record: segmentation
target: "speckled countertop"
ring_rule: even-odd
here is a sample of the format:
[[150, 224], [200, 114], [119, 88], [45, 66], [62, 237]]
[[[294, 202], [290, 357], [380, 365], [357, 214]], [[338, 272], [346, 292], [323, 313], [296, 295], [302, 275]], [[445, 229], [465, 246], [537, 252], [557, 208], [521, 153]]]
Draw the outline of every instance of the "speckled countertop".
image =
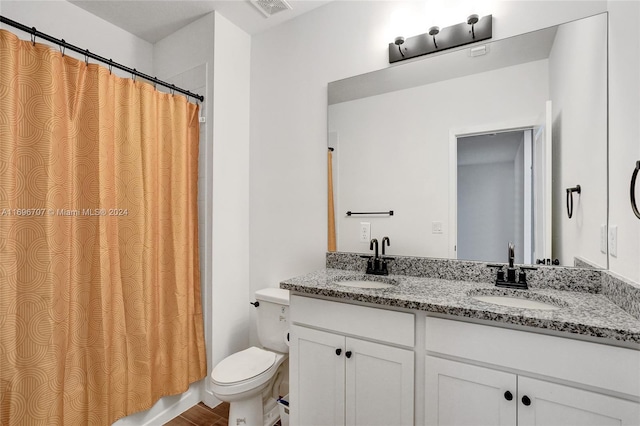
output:
[[[498, 323], [511, 324], [605, 339], [621, 342], [640, 348], [640, 321], [613, 303], [605, 295], [544, 288], [525, 290], [499, 289], [494, 284], [399, 275], [380, 277], [366, 275], [361, 272], [328, 268], [282, 281], [279, 287], [305, 294], [326, 296], [347, 301], [358, 301], [387, 306], [406, 308], [475, 319], [494, 321]], [[482, 302], [473, 298], [474, 295], [504, 295], [516, 296], [553, 304], [561, 308], [554, 310], [523, 309]], [[342, 286], [339, 281], [348, 279], [369, 280], [382, 280], [394, 285], [390, 288], [378, 289], [357, 288]]]

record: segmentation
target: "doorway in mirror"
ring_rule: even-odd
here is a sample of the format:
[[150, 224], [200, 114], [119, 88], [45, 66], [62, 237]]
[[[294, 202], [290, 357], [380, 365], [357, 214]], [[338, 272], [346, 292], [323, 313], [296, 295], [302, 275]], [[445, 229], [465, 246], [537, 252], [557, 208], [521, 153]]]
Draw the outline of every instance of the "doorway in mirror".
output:
[[510, 242], [515, 244], [515, 263], [533, 263], [534, 242], [533, 197], [533, 128], [523, 130], [495, 132], [457, 138], [457, 212], [457, 258], [463, 260], [478, 260], [490, 262], [505, 262], [507, 257], [507, 247]]

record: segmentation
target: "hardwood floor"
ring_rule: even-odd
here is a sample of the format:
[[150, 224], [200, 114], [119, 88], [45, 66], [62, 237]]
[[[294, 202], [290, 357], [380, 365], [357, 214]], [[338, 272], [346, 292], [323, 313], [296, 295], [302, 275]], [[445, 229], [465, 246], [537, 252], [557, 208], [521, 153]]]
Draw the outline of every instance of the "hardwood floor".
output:
[[[212, 409], [201, 402], [165, 424], [164, 426], [228, 426], [229, 403], [224, 402]], [[280, 426], [280, 421], [277, 421], [276, 426]]]
[[194, 406], [177, 417], [166, 423], [165, 426], [227, 426], [228, 422], [229, 407], [229, 403], [223, 403], [212, 409], [201, 402]]

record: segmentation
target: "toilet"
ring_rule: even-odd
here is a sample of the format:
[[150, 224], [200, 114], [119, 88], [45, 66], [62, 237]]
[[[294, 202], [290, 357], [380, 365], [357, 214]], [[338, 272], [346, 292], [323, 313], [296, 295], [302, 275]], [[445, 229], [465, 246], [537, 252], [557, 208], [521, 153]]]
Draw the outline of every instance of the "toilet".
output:
[[280, 386], [283, 382], [288, 385], [288, 360], [289, 344], [288, 340], [289, 326], [289, 291], [277, 288], [266, 288], [255, 292], [256, 301], [257, 325], [258, 338], [262, 347], [252, 347], [229, 356], [216, 365], [211, 374], [212, 393], [220, 400], [230, 402], [229, 426], [243, 425], [248, 426], [270, 426], [278, 420], [278, 410], [277, 400]]

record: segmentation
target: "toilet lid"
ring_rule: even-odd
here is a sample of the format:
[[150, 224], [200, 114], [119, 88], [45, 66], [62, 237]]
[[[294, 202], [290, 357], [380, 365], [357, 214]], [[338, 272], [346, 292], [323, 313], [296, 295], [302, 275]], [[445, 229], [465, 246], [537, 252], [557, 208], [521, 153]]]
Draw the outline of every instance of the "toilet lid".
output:
[[276, 357], [275, 353], [255, 347], [251, 347], [247, 349], [229, 356], [219, 363], [214, 369], [212, 373], [212, 379], [218, 383], [235, 383], [250, 379], [261, 374], [269, 369], [275, 363]]

